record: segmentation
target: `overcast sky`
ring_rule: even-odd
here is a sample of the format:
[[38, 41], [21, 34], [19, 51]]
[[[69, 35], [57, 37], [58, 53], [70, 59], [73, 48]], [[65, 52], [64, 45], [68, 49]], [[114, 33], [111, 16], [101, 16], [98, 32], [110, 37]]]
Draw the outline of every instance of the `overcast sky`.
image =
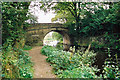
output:
[[[35, 6], [33, 7], [29, 7], [30, 11], [31, 13], [32, 11], [32, 14], [36, 16], [38, 19], [38, 23], [52, 23], [51, 20], [54, 16], [55, 18], [55, 14], [53, 12], [55, 11], [51, 11], [47, 13], [46, 13], [42, 10], [40, 10], [39, 6]], [[31, 2], [30, 6], [35, 5], [33, 4], [39, 5], [40, 3]]]

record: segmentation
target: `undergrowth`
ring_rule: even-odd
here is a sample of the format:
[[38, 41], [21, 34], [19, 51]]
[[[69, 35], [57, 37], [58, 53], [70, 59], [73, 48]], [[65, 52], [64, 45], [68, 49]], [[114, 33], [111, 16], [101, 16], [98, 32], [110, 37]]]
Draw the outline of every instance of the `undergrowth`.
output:
[[64, 78], [96, 78], [99, 76], [95, 75], [95, 72], [100, 71], [96, 68], [91, 66], [92, 62], [93, 63], [95, 55], [96, 55], [93, 51], [89, 51], [89, 54], [87, 51], [84, 55], [83, 52], [79, 52], [79, 50], [77, 53], [73, 54], [72, 53], [61, 50], [59, 50], [53, 47], [49, 46], [44, 46], [41, 50], [41, 54], [43, 54], [49, 57], [46, 60], [51, 63], [52, 66], [55, 74], [59, 76], [57, 77]]
[[23, 48], [23, 50], [31, 50], [33, 48], [31, 46], [25, 45]]
[[18, 48], [12, 47], [10, 44], [7, 48], [2, 50], [2, 77], [5, 78], [32, 78], [33, 76], [33, 64], [30, 59], [29, 54], [29, 53], [24, 51], [24, 50]]
[[[59, 50], [54, 47], [48, 46], [44, 46], [41, 50], [41, 54], [43, 54], [49, 57], [46, 60], [46, 61], [51, 63], [51, 65], [53, 68], [54, 73], [60, 78], [93, 78], [91, 79], [96, 78], [109, 78], [119, 80], [120, 76], [119, 66], [115, 65], [107, 64], [112, 62], [109, 62], [112, 60], [106, 61], [105, 60], [104, 71], [103, 69], [103, 74], [97, 75], [95, 74], [100, 71], [99, 70], [95, 65], [93, 68], [92, 64], [94, 63], [96, 54], [94, 51], [89, 51], [89, 47], [86, 51], [82, 48], [79, 50], [78, 50], [74, 53], [69, 52], [61, 50]], [[107, 59], [112, 59], [110, 58], [109, 58]]]

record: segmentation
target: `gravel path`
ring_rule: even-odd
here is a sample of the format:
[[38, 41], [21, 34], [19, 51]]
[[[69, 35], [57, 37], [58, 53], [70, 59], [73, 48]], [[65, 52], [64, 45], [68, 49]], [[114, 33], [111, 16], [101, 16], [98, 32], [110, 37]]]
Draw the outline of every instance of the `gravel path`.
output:
[[56, 78], [56, 74], [55, 76], [52, 72], [52, 68], [49, 63], [46, 62], [46, 59], [47, 57], [41, 54], [40, 53], [40, 49], [43, 47], [35, 47], [28, 51], [30, 54], [29, 54], [32, 58], [31, 59], [34, 64], [34, 74], [33, 78]]

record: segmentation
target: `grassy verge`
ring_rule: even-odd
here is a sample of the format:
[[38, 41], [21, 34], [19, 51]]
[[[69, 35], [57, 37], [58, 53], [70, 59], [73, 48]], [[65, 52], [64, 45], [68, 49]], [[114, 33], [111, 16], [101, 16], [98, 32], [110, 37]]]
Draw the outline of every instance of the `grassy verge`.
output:
[[31, 50], [33, 48], [31, 46], [25, 45], [23, 49], [24, 50]]

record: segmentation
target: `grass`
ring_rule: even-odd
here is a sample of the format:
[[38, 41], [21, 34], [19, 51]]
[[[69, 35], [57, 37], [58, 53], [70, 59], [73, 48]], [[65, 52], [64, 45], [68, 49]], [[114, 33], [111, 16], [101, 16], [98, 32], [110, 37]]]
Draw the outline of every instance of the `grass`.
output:
[[25, 45], [23, 49], [24, 50], [31, 50], [33, 48], [31, 46]]

